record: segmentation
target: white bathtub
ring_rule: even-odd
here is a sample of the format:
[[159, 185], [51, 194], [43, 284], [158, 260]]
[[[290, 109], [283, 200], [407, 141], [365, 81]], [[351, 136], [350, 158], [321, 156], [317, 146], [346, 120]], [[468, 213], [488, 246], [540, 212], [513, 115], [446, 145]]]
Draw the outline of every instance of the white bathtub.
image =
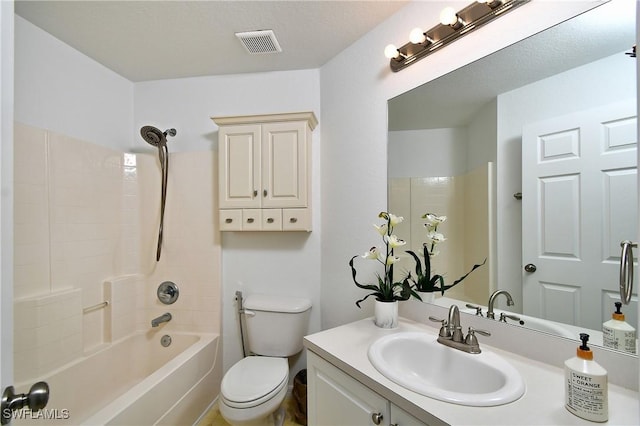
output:
[[13, 424], [106, 425], [151, 425], [155, 424], [182, 425], [193, 424], [219, 393], [221, 374], [221, 365], [218, 355], [218, 334], [206, 334], [169, 333], [172, 339], [170, 347], [163, 347], [159, 341], [165, 333], [154, 331], [134, 334], [68, 366], [43, 379], [50, 385], [50, 400], [40, 419], [35, 413], [16, 420]]

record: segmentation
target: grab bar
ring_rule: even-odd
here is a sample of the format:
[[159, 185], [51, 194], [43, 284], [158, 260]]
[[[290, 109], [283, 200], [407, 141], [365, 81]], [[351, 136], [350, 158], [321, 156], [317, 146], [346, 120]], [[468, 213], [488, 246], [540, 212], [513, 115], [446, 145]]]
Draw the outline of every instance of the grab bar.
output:
[[108, 301], [106, 301], [87, 307], [83, 308], [83, 314], [106, 307], [110, 304], [109, 303]]
[[622, 252], [621, 250], [620, 273], [620, 281], [619, 286], [621, 301], [626, 305], [630, 303], [633, 287], [633, 249], [638, 247], [638, 243], [633, 243], [628, 240], [624, 240], [621, 243]]

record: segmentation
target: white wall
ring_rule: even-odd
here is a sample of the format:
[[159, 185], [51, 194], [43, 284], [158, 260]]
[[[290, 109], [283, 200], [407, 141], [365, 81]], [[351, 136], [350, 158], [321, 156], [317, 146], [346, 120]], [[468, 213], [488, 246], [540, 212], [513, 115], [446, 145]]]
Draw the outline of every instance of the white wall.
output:
[[16, 41], [15, 68], [21, 71], [15, 77], [15, 92], [20, 95], [15, 97], [15, 120], [30, 125], [116, 149], [125, 150], [130, 144], [133, 119], [133, 83], [129, 81], [55, 38], [17, 15], [15, 15], [15, 37]]
[[443, 129], [431, 129], [396, 131], [390, 131], [388, 137], [388, 177], [429, 177], [456, 176], [466, 174], [468, 170], [467, 164], [468, 136], [466, 128], [445, 128]]
[[[169, 151], [217, 149], [217, 127], [210, 117], [304, 111], [314, 111], [319, 121], [319, 126], [314, 130], [312, 146], [313, 164], [312, 183], [313, 233], [223, 232], [222, 277], [223, 342], [225, 371], [242, 356], [234, 303], [236, 290], [241, 290], [245, 295], [254, 292], [310, 298], [313, 305], [309, 330], [313, 332], [320, 330], [320, 214], [320, 181], [317, 177], [320, 169], [320, 131], [323, 119], [320, 113], [319, 70], [303, 70], [286, 72], [219, 76], [156, 81], [135, 84], [135, 129], [147, 123], [161, 128], [175, 127], [178, 134], [169, 141]], [[293, 373], [303, 367], [305, 360], [301, 358], [293, 368]]]
[[[347, 261], [353, 256], [364, 252], [376, 242], [371, 231], [371, 224], [376, 222], [377, 213], [386, 209], [387, 127], [387, 100], [417, 86], [567, 18], [582, 10], [594, 6], [594, 2], [531, 2], [426, 58], [397, 73], [392, 73], [382, 52], [388, 42], [400, 46], [407, 41], [409, 31], [415, 26], [428, 27], [437, 22], [439, 11], [451, 2], [418, 2], [411, 3], [330, 61], [321, 68], [322, 110], [323, 127], [322, 136], [322, 272], [322, 327], [327, 328], [371, 315], [373, 303], [366, 303], [361, 311], [353, 303], [365, 294], [352, 283]], [[460, 2], [461, 8], [467, 2]]]

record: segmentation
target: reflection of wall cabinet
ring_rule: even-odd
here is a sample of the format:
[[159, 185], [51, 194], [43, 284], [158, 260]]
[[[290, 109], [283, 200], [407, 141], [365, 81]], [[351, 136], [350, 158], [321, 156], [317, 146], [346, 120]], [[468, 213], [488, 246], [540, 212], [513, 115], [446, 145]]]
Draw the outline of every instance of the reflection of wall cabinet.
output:
[[312, 112], [296, 113], [230, 117], [213, 117], [214, 122], [218, 125], [220, 229], [224, 231], [311, 231], [311, 146], [312, 132], [318, 121]]
[[308, 422], [309, 426], [320, 425], [336, 425], [340, 424], [349, 425], [410, 425], [417, 426], [425, 424], [405, 411], [401, 409], [345, 373], [310, 351], [307, 351], [308, 406]]

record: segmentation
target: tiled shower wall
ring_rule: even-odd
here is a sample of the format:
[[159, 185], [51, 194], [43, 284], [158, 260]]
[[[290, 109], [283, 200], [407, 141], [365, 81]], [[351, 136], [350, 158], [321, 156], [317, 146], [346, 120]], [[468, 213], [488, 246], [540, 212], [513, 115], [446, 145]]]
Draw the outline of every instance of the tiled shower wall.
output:
[[[174, 319], [161, 330], [220, 332], [220, 239], [216, 229], [215, 152], [195, 152], [171, 154], [163, 252], [160, 262], [154, 261], [159, 220], [160, 168], [154, 154], [132, 154], [120, 152], [91, 143], [16, 123], [14, 145], [15, 227], [14, 231], [15, 267], [14, 286], [15, 308], [15, 373], [17, 382], [41, 375], [137, 330], [148, 330], [151, 318], [164, 312], [171, 312]], [[161, 305], [156, 299], [156, 288], [164, 280], [176, 281], [182, 292], [175, 305]], [[106, 300], [111, 303], [107, 308], [87, 309]]]
[[[446, 292], [447, 296], [486, 305], [488, 295], [491, 291], [492, 283], [489, 257], [491, 241], [488, 223], [490, 223], [492, 165], [490, 163], [464, 175], [449, 177], [433, 177], [389, 178], [389, 206], [391, 212], [406, 219], [395, 228], [394, 233], [407, 242], [406, 250], [412, 250], [422, 258], [422, 246], [426, 239], [425, 220], [420, 217], [426, 213], [448, 216], [446, 221], [437, 230], [445, 235], [446, 240], [437, 246], [438, 255], [432, 258], [432, 273], [443, 274], [447, 285], [467, 273], [474, 264], [479, 264], [487, 257], [487, 263], [472, 273], [461, 283]], [[401, 259], [396, 269], [403, 272], [414, 271], [414, 260], [402, 251], [397, 254]]]

